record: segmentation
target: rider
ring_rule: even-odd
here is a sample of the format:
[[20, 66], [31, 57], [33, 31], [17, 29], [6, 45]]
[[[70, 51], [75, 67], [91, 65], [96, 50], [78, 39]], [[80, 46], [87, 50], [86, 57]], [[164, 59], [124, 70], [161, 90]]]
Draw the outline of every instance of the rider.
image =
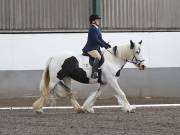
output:
[[101, 19], [101, 17], [95, 14], [89, 17], [89, 21], [90, 25], [88, 32], [88, 39], [86, 44], [84, 48], [82, 49], [83, 53], [87, 53], [89, 55], [94, 58], [93, 66], [92, 69], [92, 73], [91, 78], [95, 78], [94, 79], [98, 77], [98, 71], [99, 63], [101, 59], [101, 52], [100, 47], [103, 47], [107, 49], [112, 47], [102, 39], [102, 35], [100, 30], [99, 27]]

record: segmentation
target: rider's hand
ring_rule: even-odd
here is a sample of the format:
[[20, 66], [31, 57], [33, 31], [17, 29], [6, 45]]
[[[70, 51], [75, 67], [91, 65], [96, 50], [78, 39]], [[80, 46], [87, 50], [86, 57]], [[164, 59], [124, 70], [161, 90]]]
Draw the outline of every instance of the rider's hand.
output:
[[112, 47], [111, 46], [108, 41], [107, 46], [106, 50], [107, 49]]
[[111, 48], [111, 45], [108, 44], [108, 48]]

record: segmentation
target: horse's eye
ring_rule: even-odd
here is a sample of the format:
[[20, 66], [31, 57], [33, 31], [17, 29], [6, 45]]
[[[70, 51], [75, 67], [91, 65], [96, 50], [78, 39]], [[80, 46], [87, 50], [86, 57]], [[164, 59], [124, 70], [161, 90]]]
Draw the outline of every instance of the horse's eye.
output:
[[139, 54], [139, 51], [136, 51], [136, 54]]

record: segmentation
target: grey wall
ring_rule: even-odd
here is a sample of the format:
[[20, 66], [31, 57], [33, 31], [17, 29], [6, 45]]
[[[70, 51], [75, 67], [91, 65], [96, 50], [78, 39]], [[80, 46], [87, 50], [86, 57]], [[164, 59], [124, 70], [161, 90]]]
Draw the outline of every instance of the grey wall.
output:
[[[30, 32], [80, 32], [86, 32], [89, 25], [88, 20], [89, 15], [92, 14], [93, 10], [92, 0], [0, 0], [0, 32]], [[100, 11], [102, 18], [102, 27], [104, 30], [117, 31], [180, 31], [180, 0], [100, 0], [101, 7]]]
[[[125, 69], [121, 72], [121, 76], [119, 80], [119, 83], [121, 87], [127, 95], [127, 96], [142, 97], [150, 96], [155, 97], [180, 97], [180, 68], [154, 68], [150, 69], [147, 69], [143, 71], [140, 71], [136, 69]], [[31, 71], [27, 70], [29, 71], [0, 71], [0, 98], [7, 97], [13, 97], [34, 96], [38, 96], [39, 94], [39, 84], [41, 77], [42, 71]], [[81, 84], [76, 82], [73, 82], [73, 89], [77, 90], [80, 97], [84, 97], [88, 96], [89, 93], [95, 89], [97, 89], [98, 85], [94, 85], [90, 86], [85, 84]], [[103, 97], [111, 97], [114, 93], [112, 89], [108, 86], [103, 90], [102, 98]]]
[[144, 31], [142, 30], [149, 31], [164, 31], [171, 30], [175, 31], [180, 29], [180, 13], [179, 15], [180, 9], [180, 1], [178, 0], [101, 0], [101, 12], [103, 19], [102, 24], [104, 29], [108, 29], [118, 31], [123, 31], [121, 30], [130, 31]]
[[0, 32], [7, 31], [7, 32], [24, 31], [62, 31], [71, 29], [71, 31], [78, 29], [87, 29], [88, 25], [88, 18], [90, 14], [91, 10], [91, 1], [87, 0], [0, 0]]

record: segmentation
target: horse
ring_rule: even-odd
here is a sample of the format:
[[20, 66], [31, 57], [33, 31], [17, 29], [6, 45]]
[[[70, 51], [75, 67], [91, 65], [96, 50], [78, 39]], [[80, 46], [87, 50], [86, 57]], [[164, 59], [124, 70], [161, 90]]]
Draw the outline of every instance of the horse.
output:
[[[34, 102], [32, 106], [36, 113], [43, 113], [43, 106], [47, 105], [49, 95], [52, 91], [56, 96], [61, 97], [69, 97], [69, 98], [74, 109], [77, 113], [85, 112], [94, 113], [93, 106], [96, 100], [101, 94], [103, 89], [106, 85], [110, 85], [114, 90], [116, 94], [114, 96], [117, 98], [118, 104], [122, 106], [121, 110], [125, 112], [135, 112], [136, 107], [130, 104], [127, 99], [125, 94], [118, 84], [118, 80], [120, 76], [120, 73], [124, 66], [128, 62], [132, 63], [140, 70], [144, 70], [146, 66], [145, 66], [141, 51], [142, 45], [142, 39], [140, 42], [136, 43], [131, 40], [128, 44], [117, 46], [102, 51], [104, 59], [104, 62], [100, 68], [101, 70], [101, 78], [103, 83], [100, 83], [98, 90], [93, 91], [85, 101], [81, 107], [76, 99], [75, 95], [73, 94], [72, 85], [72, 80], [76, 80], [71, 76], [66, 76], [61, 80], [56, 77], [66, 59], [72, 56], [76, 58], [79, 63], [79, 66], [83, 72], [83, 76], [85, 74], [87, 81], [89, 85], [99, 83], [98, 79], [93, 79], [89, 76], [91, 76], [92, 68], [88, 61], [89, 57], [80, 54], [76, 55], [68, 54], [64, 54], [50, 57], [47, 62], [45, 69], [43, 72], [41, 81], [40, 82], [40, 90], [41, 94], [39, 98]], [[74, 76], [81, 76], [81, 72], [76, 74], [76, 71]]]

